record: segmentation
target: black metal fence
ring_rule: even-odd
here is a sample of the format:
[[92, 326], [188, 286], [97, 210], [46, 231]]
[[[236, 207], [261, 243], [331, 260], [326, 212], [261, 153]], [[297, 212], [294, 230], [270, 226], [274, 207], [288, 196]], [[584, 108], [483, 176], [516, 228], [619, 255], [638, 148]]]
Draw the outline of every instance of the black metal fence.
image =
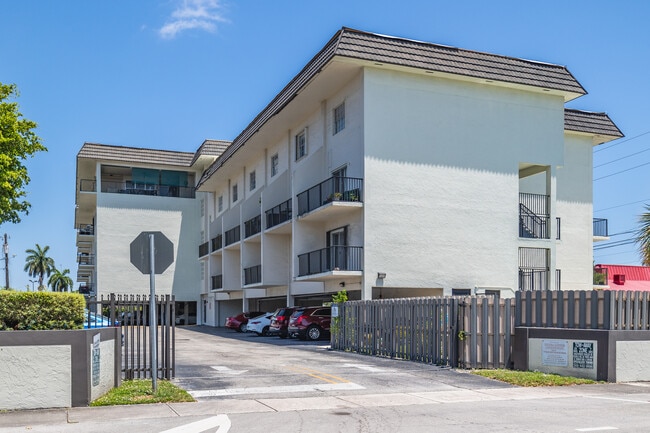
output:
[[255, 284], [261, 282], [262, 276], [261, 265], [258, 265], [250, 267], [244, 269], [244, 285]]
[[288, 200], [270, 209], [265, 212], [266, 216], [266, 227], [267, 229], [275, 226], [287, 221], [291, 220], [292, 216], [292, 199], [288, 199]]
[[230, 229], [225, 232], [225, 246], [227, 246], [231, 244], [239, 241], [241, 237], [240, 232], [240, 225], [238, 225]]
[[247, 238], [261, 232], [261, 217], [258, 215], [244, 222], [244, 226], [245, 230], [245, 238]]
[[309, 252], [298, 256], [299, 276], [311, 275], [331, 271], [363, 271], [363, 247], [353, 246], [331, 246], [326, 248]]
[[157, 378], [170, 379], [175, 376], [175, 306], [174, 297], [169, 295], [156, 297], [157, 339], [156, 345], [157, 365], [152, 369], [150, 346], [149, 314], [150, 308], [148, 296], [132, 295], [118, 295], [112, 294], [106, 297], [103, 296], [99, 299], [87, 299], [87, 306], [89, 311], [106, 316], [113, 323], [118, 323], [122, 331], [122, 378], [126, 380], [140, 378], [152, 378], [152, 370], [156, 370]]
[[302, 192], [297, 195], [298, 215], [302, 215], [326, 204], [330, 202], [336, 201], [359, 202], [363, 201], [362, 195], [363, 189], [363, 179], [359, 178], [343, 177], [338, 177], [334, 176]]

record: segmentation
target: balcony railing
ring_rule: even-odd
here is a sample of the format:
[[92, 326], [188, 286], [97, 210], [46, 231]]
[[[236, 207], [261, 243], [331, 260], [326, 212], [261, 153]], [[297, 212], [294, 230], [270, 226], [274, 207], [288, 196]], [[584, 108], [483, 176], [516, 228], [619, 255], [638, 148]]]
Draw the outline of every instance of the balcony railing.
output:
[[79, 254], [78, 257], [78, 263], [81, 265], [94, 265], [95, 263], [95, 258], [94, 254]]
[[208, 255], [209, 251], [209, 244], [210, 243], [206, 242], [200, 245], [199, 246], [199, 257], [202, 257]]
[[298, 205], [298, 215], [302, 215], [333, 201], [358, 202], [362, 202], [363, 183], [363, 179], [346, 177], [332, 177], [302, 192], [297, 195]]
[[256, 284], [261, 282], [261, 265], [257, 265], [244, 269], [244, 285]]
[[215, 290], [222, 289], [223, 287], [223, 275], [216, 275], [211, 277], [211, 290]]
[[270, 209], [265, 212], [266, 216], [266, 227], [267, 229], [275, 226], [287, 221], [291, 220], [292, 216], [292, 199], [288, 199], [288, 200]]
[[244, 222], [244, 226], [245, 230], [245, 238], [247, 238], [261, 232], [261, 216], [258, 215]]
[[[154, 184], [136, 183], [121, 181], [107, 181], [103, 180], [101, 183], [101, 193], [111, 193], [128, 194], [158, 196], [185, 198], [195, 198], [195, 188], [171, 185], [159, 184]], [[81, 191], [95, 191], [94, 180], [82, 180], [80, 185]]]
[[547, 195], [524, 193], [519, 193], [519, 237], [526, 238], [549, 239], [550, 235], [549, 230], [549, 221], [550, 217], [549, 210], [549, 196]]
[[93, 236], [94, 234], [94, 225], [92, 224], [80, 224], [78, 228], [78, 234], [80, 235], [84, 235]]
[[82, 294], [89, 294], [93, 292], [93, 286], [91, 285], [80, 285], [78, 289], [79, 293]]
[[593, 221], [593, 236], [604, 237], [608, 237], [608, 220], [606, 219], [598, 218], [594, 218]]
[[80, 191], [85, 192], [96, 192], [96, 182], [95, 180], [87, 179], [81, 179], [80, 182]]
[[213, 252], [218, 250], [222, 248], [223, 245], [222, 240], [222, 235], [217, 235], [217, 236], [211, 239], [211, 251]]
[[240, 232], [240, 226], [238, 225], [233, 228], [225, 232], [225, 246], [227, 246], [239, 241], [241, 237]]
[[298, 255], [299, 276], [313, 275], [325, 272], [336, 271], [362, 271], [363, 263], [363, 247], [351, 246], [333, 246]]
[[519, 268], [519, 291], [528, 291], [549, 290], [549, 270], [526, 268]]

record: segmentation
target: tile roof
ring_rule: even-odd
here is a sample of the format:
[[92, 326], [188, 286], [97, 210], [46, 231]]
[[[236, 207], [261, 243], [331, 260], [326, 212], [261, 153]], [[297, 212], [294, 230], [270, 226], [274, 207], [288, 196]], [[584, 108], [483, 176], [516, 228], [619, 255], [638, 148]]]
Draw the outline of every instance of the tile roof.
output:
[[564, 66], [550, 64], [467, 50], [446, 46], [365, 32], [343, 27], [321, 50], [253, 120], [235, 139], [232, 144], [203, 174], [197, 186], [198, 188], [206, 181], [272, 117], [284, 108], [307, 83], [329, 62], [336, 57], [343, 57], [441, 72], [489, 80], [499, 81], [562, 91], [578, 96], [587, 92]]
[[191, 165], [193, 165], [200, 157], [205, 155], [210, 156], [217, 157], [221, 155], [227, 148], [233, 142], [222, 140], [208, 140], [210, 139], [204, 141], [195, 153]]
[[91, 143], [84, 143], [76, 158], [131, 162], [179, 166], [184, 166], [189, 167], [195, 154], [192, 152], [185, 152], [139, 148]]
[[565, 130], [589, 133], [620, 138], [624, 136], [623, 134], [606, 113], [600, 113], [584, 111], [572, 109], [565, 109]]

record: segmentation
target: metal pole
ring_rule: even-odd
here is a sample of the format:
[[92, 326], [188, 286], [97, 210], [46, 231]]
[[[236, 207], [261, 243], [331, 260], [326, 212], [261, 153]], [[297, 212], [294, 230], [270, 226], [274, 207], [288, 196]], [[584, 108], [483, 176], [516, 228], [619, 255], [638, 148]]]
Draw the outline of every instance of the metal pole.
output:
[[152, 389], [155, 394], [157, 391], [157, 326], [156, 313], [155, 290], [155, 261], [154, 238], [154, 234], [149, 234], [150, 268], [150, 322], [149, 326], [150, 332], [150, 347], [151, 365], [152, 385]]
[[5, 287], [8, 291], [9, 287], [9, 252], [8, 237], [6, 233], [4, 235], [4, 241], [3, 248], [5, 264], [5, 273], [6, 285]]

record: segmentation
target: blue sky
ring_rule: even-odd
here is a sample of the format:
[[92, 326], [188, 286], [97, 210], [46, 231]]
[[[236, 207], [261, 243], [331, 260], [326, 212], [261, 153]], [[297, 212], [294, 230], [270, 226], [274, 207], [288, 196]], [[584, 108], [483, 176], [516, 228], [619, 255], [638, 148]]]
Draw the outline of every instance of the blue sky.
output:
[[[32, 211], [18, 224], [0, 224], [0, 234], [9, 234], [11, 286], [20, 290], [32, 285], [24, 271], [25, 249], [47, 244], [58, 269], [69, 268], [76, 280], [76, 256], [74, 222], [75, 156], [84, 142], [188, 151], [194, 151], [205, 138], [232, 140], [342, 26], [458, 47], [565, 65], [590, 93], [568, 104], [572, 108], [607, 112], [627, 137], [595, 149], [594, 166], [594, 199], [594, 217], [608, 218], [611, 242], [628, 240], [645, 203], [650, 203], [650, 150], [650, 87], [647, 76], [650, 69], [650, 3], [637, 1], [619, 2], [592, 0], [498, 1], [329, 0], [325, 1], [253, 0], [157, 0], [68, 1], [1, 0], [2, 22], [0, 29], [0, 82], [17, 84], [22, 115], [38, 123], [37, 133], [49, 149], [26, 162], [32, 180], [27, 189]], [[640, 264], [634, 244], [596, 250], [595, 263]]]

